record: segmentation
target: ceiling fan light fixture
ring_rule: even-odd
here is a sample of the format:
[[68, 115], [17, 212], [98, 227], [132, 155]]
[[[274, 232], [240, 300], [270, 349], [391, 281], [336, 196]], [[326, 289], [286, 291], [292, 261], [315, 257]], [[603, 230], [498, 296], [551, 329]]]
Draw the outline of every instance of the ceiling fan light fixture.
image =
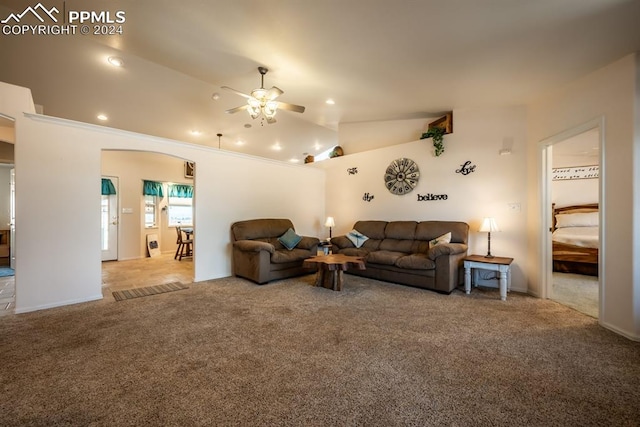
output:
[[251, 92], [251, 96], [252, 96], [258, 100], [263, 101], [264, 101], [267, 91], [263, 88], [258, 88], [260, 89], [255, 89]]
[[272, 117], [276, 115], [278, 105], [276, 101], [268, 101], [263, 108], [263, 113], [268, 117]]
[[247, 99], [247, 105], [238, 107], [225, 111], [229, 114], [244, 110], [248, 112], [252, 119], [257, 119], [261, 114], [268, 124], [272, 124], [276, 122], [275, 118], [278, 108], [301, 113], [305, 112], [305, 107], [289, 103], [276, 101], [277, 98], [284, 93], [281, 89], [275, 86], [268, 90], [264, 89], [264, 76], [269, 70], [264, 67], [258, 67], [261, 77], [261, 84], [260, 88], [254, 89], [250, 95], [241, 92], [226, 86], [222, 86], [223, 89], [229, 90]]
[[256, 119], [260, 114], [260, 109], [258, 108], [254, 108], [253, 106], [249, 105], [247, 109], [248, 112], [252, 119]]

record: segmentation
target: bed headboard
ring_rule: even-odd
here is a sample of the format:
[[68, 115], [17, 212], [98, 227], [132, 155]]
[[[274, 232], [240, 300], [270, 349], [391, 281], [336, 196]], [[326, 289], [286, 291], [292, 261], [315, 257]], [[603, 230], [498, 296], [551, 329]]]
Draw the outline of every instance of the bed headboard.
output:
[[576, 205], [561, 207], [557, 208], [555, 202], [552, 205], [552, 231], [556, 230], [556, 214], [582, 213], [593, 212], [598, 212], [599, 208], [599, 204], [595, 203]]

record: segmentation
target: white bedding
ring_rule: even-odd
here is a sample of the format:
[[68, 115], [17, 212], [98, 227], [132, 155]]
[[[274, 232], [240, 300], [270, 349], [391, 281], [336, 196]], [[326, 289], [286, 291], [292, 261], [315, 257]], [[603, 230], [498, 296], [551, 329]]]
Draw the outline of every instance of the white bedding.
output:
[[589, 248], [599, 248], [599, 241], [598, 243], [599, 234], [598, 227], [563, 227], [565, 228], [560, 228], [554, 231], [551, 239], [556, 242], [575, 245], [577, 246]]

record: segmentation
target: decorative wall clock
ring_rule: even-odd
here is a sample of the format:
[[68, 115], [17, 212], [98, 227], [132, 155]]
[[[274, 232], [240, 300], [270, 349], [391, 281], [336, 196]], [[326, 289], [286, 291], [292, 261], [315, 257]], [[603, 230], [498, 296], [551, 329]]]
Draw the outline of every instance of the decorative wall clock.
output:
[[384, 179], [386, 188], [392, 193], [397, 195], [401, 195], [409, 193], [417, 186], [420, 175], [419, 169], [416, 163], [409, 159], [401, 158], [394, 161], [386, 168]]

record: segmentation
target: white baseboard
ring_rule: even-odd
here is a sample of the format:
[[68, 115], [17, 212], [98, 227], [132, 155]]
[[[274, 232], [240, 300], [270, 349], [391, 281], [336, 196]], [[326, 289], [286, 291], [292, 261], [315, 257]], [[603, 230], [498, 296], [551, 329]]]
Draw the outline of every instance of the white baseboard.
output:
[[633, 341], [640, 342], [640, 336], [634, 334], [602, 321], [603, 320], [599, 319], [599, 324], [603, 327], [615, 333], [623, 336], [628, 339]]
[[130, 257], [124, 258], [120, 258], [116, 261], [122, 261], [135, 260], [144, 258], [146, 257], [138, 256], [136, 257]]
[[14, 311], [15, 314], [19, 314], [36, 311], [54, 308], [68, 305], [77, 304], [99, 300], [103, 299], [103, 295], [99, 294], [91, 297], [80, 299], [63, 301], [49, 304], [39, 305], [39, 306], [15, 308]]

